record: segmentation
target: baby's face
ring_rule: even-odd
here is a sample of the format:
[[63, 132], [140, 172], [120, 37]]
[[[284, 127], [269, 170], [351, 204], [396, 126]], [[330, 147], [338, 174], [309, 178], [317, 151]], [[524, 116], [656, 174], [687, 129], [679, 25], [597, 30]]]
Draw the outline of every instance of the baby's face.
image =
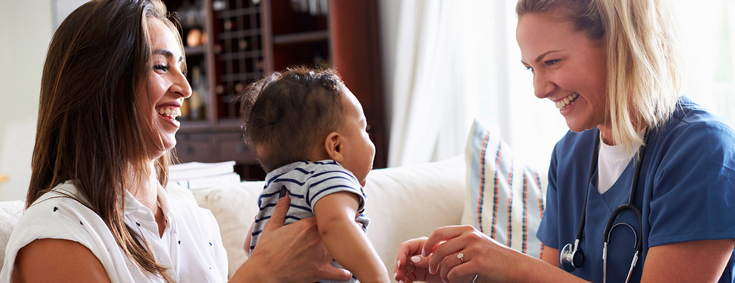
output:
[[344, 112], [344, 118], [341, 133], [343, 138], [342, 149], [342, 153], [345, 157], [341, 165], [346, 169], [352, 172], [357, 178], [362, 186], [365, 186], [367, 176], [372, 168], [375, 151], [375, 147], [371, 140], [367, 131], [367, 122], [360, 103], [350, 90], [343, 86], [342, 97], [342, 101]]

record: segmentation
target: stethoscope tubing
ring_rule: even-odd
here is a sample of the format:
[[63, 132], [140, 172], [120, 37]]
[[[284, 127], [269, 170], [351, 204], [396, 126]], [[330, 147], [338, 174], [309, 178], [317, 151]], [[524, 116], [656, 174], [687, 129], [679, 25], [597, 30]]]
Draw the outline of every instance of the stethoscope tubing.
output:
[[[639, 181], [640, 172], [650, 133], [650, 130], [646, 130], [643, 141], [636, 156], [637, 160], [628, 201], [626, 204], [621, 205], [614, 210], [609, 218], [604, 232], [603, 247], [603, 282], [606, 282], [607, 247], [612, 229], [621, 223], [615, 224], [618, 215], [624, 211], [629, 210], [634, 212], [638, 219], [639, 228], [642, 228], [642, 214], [640, 208], [635, 205], [635, 198]], [[582, 238], [585, 224], [587, 203], [591, 186], [591, 181], [598, 164], [601, 134], [598, 129], [598, 135], [595, 141], [594, 149], [592, 158], [583, 207], [583, 211], [580, 221], [573, 247], [568, 243], [560, 253], [560, 263], [563, 263], [562, 259], [567, 258], [572, 258], [571, 264], [575, 269], [583, 264], [583, 253], [578, 248], [579, 243]], [[636, 238], [635, 247], [635, 253], [625, 282], [629, 281], [633, 270], [636, 265], [642, 246], [642, 237], [641, 233], [636, 233], [634, 228], [630, 224], [622, 223], [632, 229]], [[582, 260], [576, 260], [578, 255]]]

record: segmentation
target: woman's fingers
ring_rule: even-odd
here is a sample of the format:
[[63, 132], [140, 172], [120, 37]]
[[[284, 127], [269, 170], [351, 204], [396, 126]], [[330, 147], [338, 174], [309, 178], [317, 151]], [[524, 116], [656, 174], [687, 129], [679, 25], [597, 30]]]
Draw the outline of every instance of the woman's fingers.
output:
[[[432, 275], [437, 273], [439, 264], [443, 262], [448, 255], [454, 254], [462, 250], [468, 243], [461, 240], [453, 240], [464, 234], [473, 232], [476, 230], [471, 226], [448, 226], [439, 228], [430, 236], [424, 244], [423, 252], [426, 254], [431, 253], [433, 254], [429, 264], [429, 271]], [[455, 260], [459, 261], [456, 257]]]
[[426, 240], [426, 236], [421, 238], [411, 239], [400, 244], [398, 248], [398, 252], [396, 258], [395, 274], [394, 275], [395, 279], [399, 281], [405, 281], [407, 280], [406, 276], [412, 272], [416, 267], [411, 261], [411, 257], [421, 253], [420, 252], [423, 246], [423, 242]]
[[434, 283], [432, 282], [442, 282], [440, 277], [429, 274], [428, 269], [428, 264], [431, 257], [425, 257], [421, 255], [426, 237], [409, 240], [399, 245], [399, 249], [396, 264], [395, 272], [394, 276], [396, 281], [407, 283], [418, 281]]
[[429, 254], [433, 253], [433, 249], [437, 247], [440, 243], [456, 237], [462, 234], [462, 233], [474, 231], [474, 227], [467, 225], [462, 226], [449, 226], [437, 228], [426, 240], [423, 246], [422, 254], [425, 256]]
[[441, 279], [445, 282], [450, 282], [448, 279], [448, 275], [451, 271], [458, 272], [453, 269], [459, 268], [462, 265], [466, 263], [469, 259], [463, 256], [461, 257], [457, 256], [462, 252], [453, 253], [443, 258], [443, 259], [438, 265], [438, 271]]
[[475, 278], [478, 276], [473, 272], [473, 267], [469, 264], [460, 264], [450, 270], [444, 278], [445, 282], [475, 282]]
[[417, 255], [413, 256], [409, 259], [411, 264], [415, 267], [428, 268], [429, 264], [430, 261], [432, 257], [430, 256], [425, 257], [421, 255]]
[[420, 254], [424, 244], [427, 238], [422, 236], [421, 238], [417, 238], [405, 241], [399, 245], [398, 250], [397, 258], [397, 262], [407, 263], [407, 260], [412, 256]]
[[323, 275], [322, 281], [323, 280], [345, 281], [349, 281], [351, 279], [352, 275], [350, 272], [344, 269], [337, 268], [330, 265], [326, 265], [321, 272], [319, 273]]
[[429, 267], [430, 273], [435, 274], [439, 269], [440, 264], [444, 263], [442, 267], [451, 266], [455, 266], [455, 265], [468, 260], [468, 258], [463, 254], [461, 258], [458, 256], [461, 251], [464, 250], [468, 243], [460, 236], [454, 238], [442, 243], [435, 248], [432, 254], [431, 260], [429, 262]]

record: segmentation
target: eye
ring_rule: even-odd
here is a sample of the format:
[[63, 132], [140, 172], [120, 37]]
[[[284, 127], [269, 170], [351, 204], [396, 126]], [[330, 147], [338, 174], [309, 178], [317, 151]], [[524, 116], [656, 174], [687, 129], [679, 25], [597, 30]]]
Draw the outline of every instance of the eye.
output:
[[164, 72], [168, 72], [170, 70], [170, 66], [162, 64], [157, 64], [153, 66], [153, 68], [154, 70]]
[[365, 131], [369, 131], [371, 128], [371, 126], [370, 125], [366, 125]]
[[555, 60], [550, 60], [543, 62], [548, 66], [552, 66], [556, 64], [560, 61], [559, 59], [553, 59]]

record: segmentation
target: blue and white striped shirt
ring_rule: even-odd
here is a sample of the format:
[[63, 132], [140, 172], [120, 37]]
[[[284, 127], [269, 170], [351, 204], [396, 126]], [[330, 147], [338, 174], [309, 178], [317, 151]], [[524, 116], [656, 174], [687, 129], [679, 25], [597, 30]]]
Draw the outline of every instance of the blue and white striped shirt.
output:
[[362, 187], [354, 175], [334, 160], [323, 160], [315, 162], [299, 161], [278, 168], [270, 172], [266, 177], [265, 185], [258, 202], [260, 210], [255, 219], [250, 246], [251, 251], [254, 249], [265, 224], [271, 216], [278, 200], [281, 189], [285, 187], [291, 197], [291, 203], [284, 224], [289, 224], [305, 218], [315, 216], [313, 209], [315, 204], [323, 197], [333, 193], [345, 191], [356, 194], [360, 201], [355, 221], [362, 224], [364, 230], [366, 230], [370, 220], [363, 214], [366, 198]]

